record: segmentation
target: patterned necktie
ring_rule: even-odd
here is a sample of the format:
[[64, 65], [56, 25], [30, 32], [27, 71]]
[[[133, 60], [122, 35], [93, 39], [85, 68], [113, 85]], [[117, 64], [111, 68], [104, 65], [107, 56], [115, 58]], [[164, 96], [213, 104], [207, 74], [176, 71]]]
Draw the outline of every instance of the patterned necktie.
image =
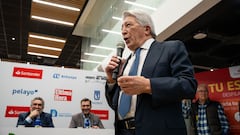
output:
[[[130, 95], [124, 94], [126, 93], [122, 93], [119, 106], [119, 113], [123, 119], [128, 112], [129, 112], [131, 104], [131, 100], [132, 96]], [[137, 75], [138, 68], [140, 55], [141, 48], [138, 48], [135, 53], [136, 57], [135, 55], [135, 59], [133, 63], [129, 72], [129, 76], [133, 76]]]

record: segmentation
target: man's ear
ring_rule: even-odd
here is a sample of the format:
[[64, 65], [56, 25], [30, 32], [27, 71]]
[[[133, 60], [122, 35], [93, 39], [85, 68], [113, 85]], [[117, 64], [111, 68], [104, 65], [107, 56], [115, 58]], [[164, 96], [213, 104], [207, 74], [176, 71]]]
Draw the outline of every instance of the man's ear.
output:
[[151, 35], [151, 30], [150, 26], [145, 26], [145, 32], [147, 35]]

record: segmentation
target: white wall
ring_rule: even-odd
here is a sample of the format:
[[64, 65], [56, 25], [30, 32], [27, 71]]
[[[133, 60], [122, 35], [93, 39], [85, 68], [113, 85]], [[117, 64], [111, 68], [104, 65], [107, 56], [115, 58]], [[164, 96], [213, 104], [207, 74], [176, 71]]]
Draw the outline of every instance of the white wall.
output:
[[[105, 73], [100, 72], [86, 71], [74, 69], [64, 69], [56, 67], [41, 66], [28, 64], [24, 64], [5, 62], [0, 62], [0, 88], [1, 92], [0, 97], [0, 127], [16, 127], [17, 119], [16, 115], [21, 112], [22, 107], [29, 107], [31, 99], [37, 96], [42, 97], [45, 101], [45, 106], [44, 111], [50, 113], [52, 109], [52, 113], [58, 113], [55, 117], [53, 116], [54, 124], [56, 128], [67, 128], [71, 119], [71, 115], [76, 113], [81, 112], [80, 105], [80, 100], [85, 97], [86, 97], [92, 100], [92, 109], [100, 112], [99, 116], [100, 115], [104, 117], [108, 116], [108, 119], [102, 120], [105, 128], [113, 128], [114, 113], [108, 106], [106, 102], [104, 91], [105, 81]], [[56, 94], [57, 89], [62, 89], [58, 91], [65, 91], [62, 97], [61, 93], [57, 93], [63, 100], [67, 97], [69, 98], [69, 101], [60, 101], [59, 98], [56, 98]], [[37, 68], [37, 72], [42, 72], [42, 77], [38, 77], [41, 79], [33, 78], [28, 78], [30, 77], [40, 75], [36, 73], [32, 74], [29, 73], [34, 73]], [[21, 76], [25, 74], [27, 77], [17, 77], [16, 74]], [[15, 69], [19, 67], [24, 69], [22, 71]], [[109, 114], [101, 114], [101, 110], [106, 112]], [[14, 74], [14, 69], [16, 70]]]

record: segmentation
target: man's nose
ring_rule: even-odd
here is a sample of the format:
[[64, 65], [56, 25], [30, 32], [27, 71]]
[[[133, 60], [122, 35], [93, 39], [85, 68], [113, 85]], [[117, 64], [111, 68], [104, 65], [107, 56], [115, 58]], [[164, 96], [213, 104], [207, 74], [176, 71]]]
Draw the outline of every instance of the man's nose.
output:
[[121, 30], [122, 35], [124, 35], [128, 32], [127, 31], [123, 26]]

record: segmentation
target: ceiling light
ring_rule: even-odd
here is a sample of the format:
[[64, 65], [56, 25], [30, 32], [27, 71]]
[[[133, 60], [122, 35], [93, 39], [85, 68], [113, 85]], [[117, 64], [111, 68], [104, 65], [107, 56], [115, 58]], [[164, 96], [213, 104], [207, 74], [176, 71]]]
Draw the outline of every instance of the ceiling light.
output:
[[100, 64], [101, 62], [89, 60], [80, 59], [82, 60], [79, 61], [89, 63]]
[[103, 29], [101, 30], [104, 32], [106, 32], [114, 34], [121, 35], [121, 33], [119, 32], [109, 30]]
[[37, 59], [42, 59], [42, 57], [41, 56], [37, 56]]
[[91, 53], [83, 53], [86, 55], [99, 57], [107, 58], [108, 56], [107, 55], [103, 55]]
[[45, 46], [33, 44], [28, 44], [28, 46], [32, 47], [45, 49], [57, 51], [62, 51], [62, 49], [58, 48]]
[[113, 19], [120, 21], [123, 19], [119, 17], [112, 16], [112, 20]]
[[197, 33], [192, 37], [195, 39], [203, 39], [207, 37], [207, 34], [203, 32], [199, 32]]
[[32, 15], [31, 17], [34, 19], [45, 21], [56, 23], [65, 25], [72, 26], [74, 25], [74, 23], [62, 21], [60, 20], [51, 19], [43, 17], [37, 16]]
[[72, 7], [59, 4], [49, 2], [40, 0], [33, 0], [33, 2], [39, 3], [51, 6], [62, 8], [75, 11], [81, 11], [79, 10], [81, 9], [77, 8]]
[[124, 2], [128, 4], [130, 4], [134, 6], [140, 7], [148, 9], [155, 11], [156, 11], [156, 8], [155, 8], [141, 4], [137, 4], [139, 3], [132, 2], [125, 0]]
[[38, 53], [32, 52], [28, 52], [28, 54], [33, 55], [41, 56], [54, 58], [58, 58], [60, 56], [46, 54]]
[[66, 41], [66, 40], [55, 38], [54, 38], [43, 36], [36, 35], [30, 34], [29, 37], [41, 39], [46, 40], [58, 42], [65, 43]]
[[109, 50], [114, 51], [116, 49], [107, 47], [95, 45], [90, 45], [90, 47], [92, 47], [100, 49]]

